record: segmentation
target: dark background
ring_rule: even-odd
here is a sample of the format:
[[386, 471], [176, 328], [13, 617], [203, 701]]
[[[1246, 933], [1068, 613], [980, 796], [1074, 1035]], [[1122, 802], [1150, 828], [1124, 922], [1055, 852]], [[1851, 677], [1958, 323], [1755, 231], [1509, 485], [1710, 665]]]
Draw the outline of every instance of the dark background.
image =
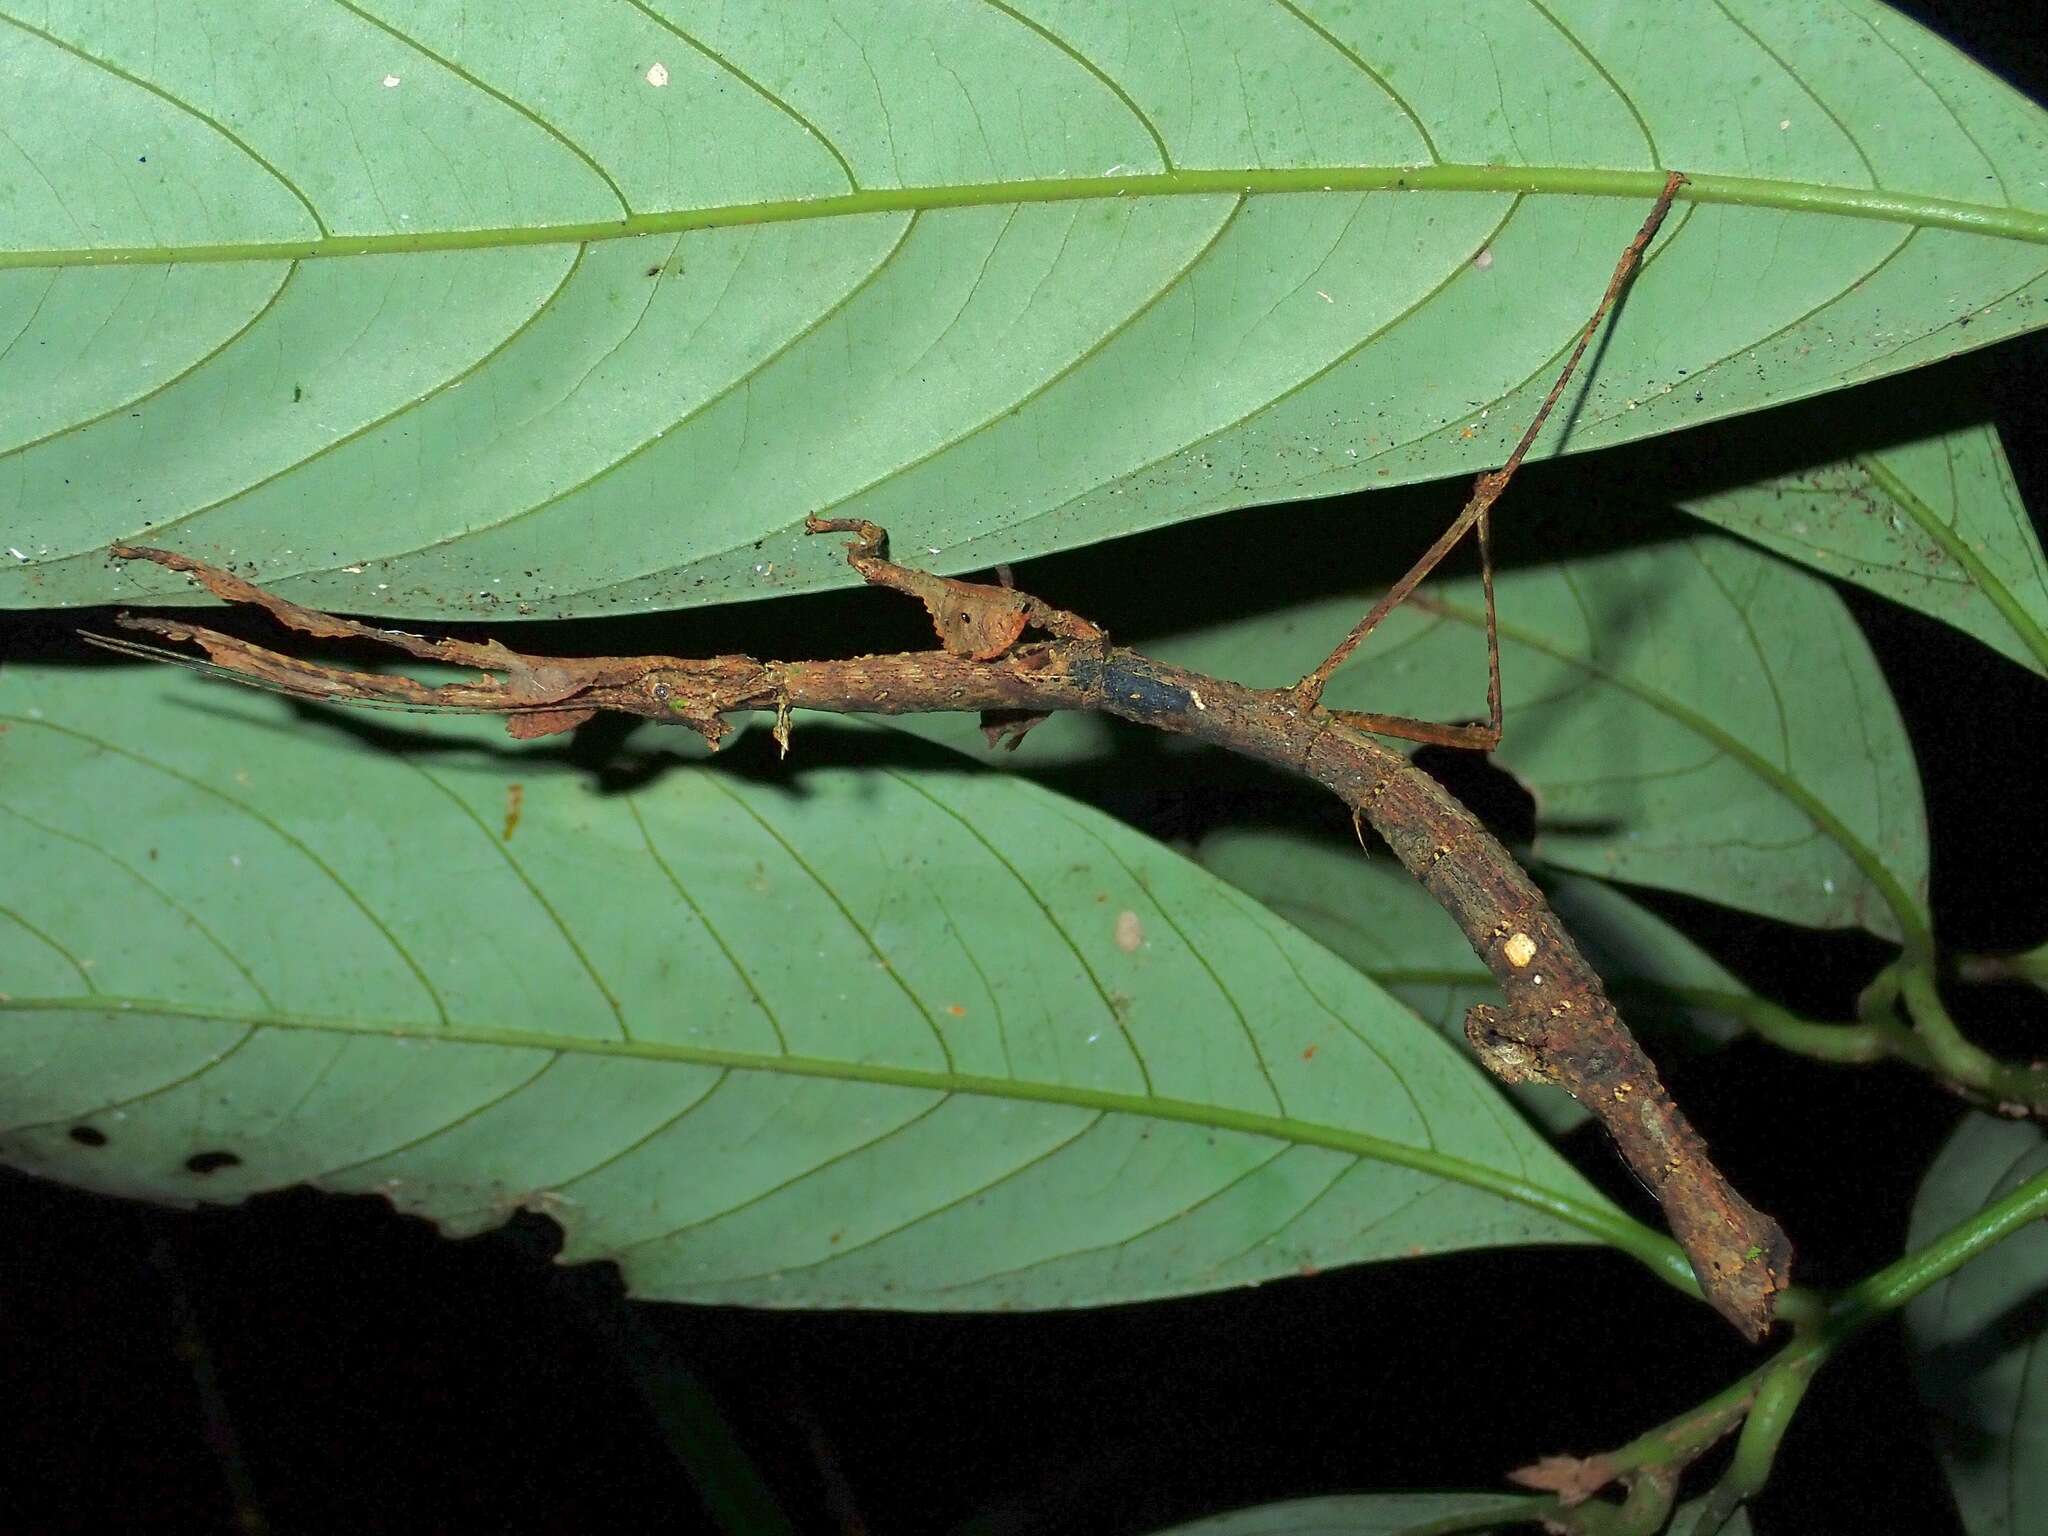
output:
[[[230, 1530], [253, 1509], [273, 1532], [715, 1530], [677, 1445], [736, 1447], [756, 1463], [795, 1529], [833, 1532], [1134, 1533], [1240, 1504], [1329, 1491], [1497, 1487], [1502, 1470], [1551, 1451], [1589, 1451], [1621, 1442], [1720, 1389], [1756, 1359], [1708, 1312], [1601, 1250], [1505, 1251], [1333, 1272], [1222, 1295], [1077, 1313], [989, 1316], [785, 1313], [627, 1303], [608, 1268], [557, 1269], [553, 1225], [530, 1215], [489, 1236], [453, 1244], [376, 1201], [287, 1193], [234, 1209], [179, 1213], [100, 1199], [0, 1173], [0, 1533], [69, 1529]], [[1670, 1081], [1736, 1183], [1794, 1235], [1806, 1284], [1844, 1284], [1898, 1255], [1916, 1183], [1961, 1107], [1910, 1071], [1830, 1069], [1747, 1042], [1672, 1064]], [[2048, 685], [1935, 624], [1851, 592], [1918, 750], [1933, 831], [1937, 925], [1952, 950], [2020, 948], [2048, 937], [2048, 872], [2012, 853], [2041, 846], [2039, 722], [2048, 718]], [[1512, 494], [1524, 556], [1611, 537], [1570, 504], [1753, 472], [1758, 456], [1796, 462], [1994, 413], [2037, 523], [2048, 502], [2048, 345], [2037, 335], [1859, 394], [1852, 412], [1777, 411], [1711, 432], [1527, 472]], [[1765, 1536], [1882, 1530], [1959, 1533], [1894, 1325], [1875, 1329], [1824, 1371], [1791, 1432], [1756, 1519]], [[1258, 600], [1245, 584], [1272, 568], [1273, 519], [1249, 512], [1030, 565], [1019, 584], [1135, 636]], [[1654, 901], [1761, 991], [1816, 1017], [1843, 1017], [1887, 951], [1865, 938], [1809, 933], [1663, 897]], [[1176, 759], [1157, 774], [1069, 775], [1062, 785], [1167, 838], [1247, 817], [1341, 826], [1341, 811], [1224, 759]], [[1359, 544], [1343, 501], [1291, 511], [1282, 538], [1310, 567], [1389, 578], [1450, 514], [1462, 492], [1439, 485], [1374, 498], [1375, 553]], [[922, 644], [909, 620], [855, 592], [681, 620], [724, 650], [795, 632], [842, 636], [841, 651]], [[2034, 6], [1907, 5], [2039, 100], [2048, 95]], [[1955, 991], [1963, 1026], [1996, 1050], [2039, 1055], [2044, 1000], [2021, 988]], [[673, 617], [644, 642], [631, 623], [531, 626], [521, 639], [538, 649], [691, 652]], [[1511, 837], [1531, 830], [1528, 798], [1485, 766], [1440, 756], [1434, 765]], [[1567, 1150], [1615, 1199], [1656, 1219], [1599, 1135], [1579, 1133]], [[19, 650], [67, 646], [51, 621], [26, 616], [9, 624]], [[598, 762], [619, 744], [600, 730], [582, 744]]]

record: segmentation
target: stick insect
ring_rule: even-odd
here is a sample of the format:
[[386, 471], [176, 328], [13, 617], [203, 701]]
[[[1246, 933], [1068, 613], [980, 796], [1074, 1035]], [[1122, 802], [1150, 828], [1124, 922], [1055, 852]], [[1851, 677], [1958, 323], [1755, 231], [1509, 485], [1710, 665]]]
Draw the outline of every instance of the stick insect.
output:
[[[1314, 669], [1292, 688], [1258, 689], [1180, 668], [1117, 645], [1089, 621], [1012, 588], [957, 580], [895, 564], [884, 554], [885, 531], [857, 520], [807, 520], [810, 532], [852, 531], [849, 562], [866, 581], [920, 600], [931, 617], [941, 648], [820, 661], [650, 655], [567, 658], [520, 654], [497, 642], [435, 641], [302, 607], [191, 556], [121, 545], [114, 553], [183, 571], [224, 601], [261, 607], [286, 628], [316, 637], [367, 639], [417, 658], [477, 669], [484, 677], [436, 687], [411, 677], [322, 666], [180, 619], [122, 616], [124, 628], [205, 650], [208, 660], [121, 637], [89, 637], [110, 650], [168, 660], [310, 701], [504, 715], [514, 737], [545, 737], [609, 709], [688, 726], [716, 745], [733, 711], [772, 711], [785, 750], [793, 709], [889, 714], [971, 710], [1028, 721], [1058, 710], [1092, 710], [1203, 741], [1301, 774], [1335, 793], [1361, 822], [1368, 822], [1453, 919], [1500, 985], [1507, 1007], [1475, 1006], [1465, 1032], [1479, 1058], [1504, 1080], [1555, 1082], [1601, 1118], [1636, 1174], [1655, 1192], [1709, 1299], [1750, 1339], [1762, 1336], [1789, 1271], [1790, 1249], [1781, 1230], [1726, 1183], [1539, 888], [1461, 804], [1373, 734], [1485, 750], [1501, 739], [1501, 684], [1491, 565], [1490, 515], [1656, 233], [1683, 179], [1673, 174], [1616, 267], [1602, 299], [1505, 466], [1480, 476], [1453, 524]], [[1324, 709], [1319, 701], [1328, 677], [1471, 529], [1477, 529], [1486, 595], [1490, 717], [1483, 727]]]
[[[1483, 724], [1449, 724], [1407, 717], [1331, 708], [1325, 713], [1355, 730], [1427, 744], [1483, 751], [1497, 749], [1502, 737], [1502, 691], [1491, 540], [1491, 514], [1562, 397], [1599, 328], [1620, 300], [1686, 177], [1673, 171], [1640, 228], [1617, 262], [1606, 288], [1546, 395], [1502, 467], [1479, 475], [1464, 506], [1445, 530], [1315, 668], [1294, 685], [1293, 696], [1304, 711], [1316, 712], [1329, 678], [1465, 537], [1476, 530], [1484, 598], [1488, 720]], [[124, 637], [82, 632], [89, 643], [118, 654], [164, 662], [306, 700], [401, 711], [509, 715], [514, 736], [542, 735], [582, 722], [590, 711], [564, 705], [567, 699], [486, 684], [429, 687], [406, 678], [326, 667], [241, 643], [230, 662], [214, 661]], [[267, 607], [282, 623], [311, 633], [371, 639], [424, 659], [451, 661], [489, 671], [503, 670], [514, 654], [493, 643], [430, 642], [405, 633], [314, 614], [186, 557], [124, 545], [113, 551], [122, 558], [142, 558], [199, 576], [218, 596]], [[166, 638], [204, 642], [203, 632], [189, 626], [122, 616], [123, 627], [153, 631]]]

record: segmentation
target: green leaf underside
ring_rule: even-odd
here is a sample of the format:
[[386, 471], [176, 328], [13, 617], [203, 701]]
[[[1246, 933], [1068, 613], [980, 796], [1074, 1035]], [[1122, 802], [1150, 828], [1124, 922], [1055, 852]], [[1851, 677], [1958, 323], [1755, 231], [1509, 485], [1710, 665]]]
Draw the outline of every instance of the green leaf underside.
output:
[[[687, 763], [626, 794], [603, 795], [544, 751], [493, 744], [492, 722], [435, 721], [450, 749], [414, 756], [353, 749], [276, 701], [153, 670], [85, 675], [17, 667], [0, 679], [6, 799], [0, 810], [0, 957], [8, 1160], [72, 1183], [155, 1199], [231, 1198], [290, 1184], [380, 1193], [458, 1233], [494, 1225], [522, 1204], [563, 1223], [569, 1260], [617, 1258], [638, 1295], [769, 1304], [963, 1308], [1080, 1305], [1228, 1286], [1324, 1265], [1481, 1245], [1616, 1237], [1662, 1250], [1525, 1128], [1473, 1065], [1376, 986], [1221, 882], [1108, 819], [1002, 774], [802, 768], [803, 724], [794, 763], [767, 782]], [[185, 1164], [212, 1151], [241, 1159], [202, 1175]], [[510, 782], [521, 784], [517, 825], [505, 836]]]
[[[1914, 1365], [1921, 1392], [1935, 1416], [1936, 1436], [1965, 1527], [1974, 1536], [2019, 1536], [2038, 1527], [2040, 1509], [2048, 1506], [2048, 1343], [2042, 1324], [2042, 1282], [2048, 1274], [2048, 1232], [2038, 1223], [2015, 1234], [1922, 1294], [1907, 1309], [1908, 1326], [1917, 1348]], [[1929, 1169], [1915, 1204], [1907, 1247], [1919, 1247], [2048, 1167], [2048, 1143], [2038, 1126], [1973, 1115], [1965, 1119]]]
[[2038, 672], [2048, 673], [2048, 564], [1994, 428], [1987, 425], [1962, 429], [1682, 503], [1691, 514], [1756, 540], [1773, 550], [1943, 621]]
[[[1898, 712], [1866, 642], [1827, 583], [1740, 541], [1713, 534], [1503, 573], [1497, 580], [1504, 690], [1504, 739], [1494, 758], [1536, 795], [1536, 858], [1560, 868], [1690, 895], [1812, 927], [1861, 926], [1889, 938], [1926, 933], [1927, 834], [1917, 772]], [[1483, 600], [1476, 580], [1432, 582], [1388, 618], [1332, 681], [1324, 697], [1329, 706], [1444, 720], [1484, 718]], [[1318, 598], [1278, 611], [1147, 643], [1174, 662], [1264, 685], [1288, 684], [1311, 668], [1364, 610], [1366, 597]]]
[[851, 579], [834, 552], [795, 536], [805, 512], [870, 516], [954, 570], [1236, 506], [1424, 478], [1498, 462], [1670, 165], [1698, 175], [1642, 276], [1573, 425], [1574, 447], [1638, 438], [1909, 367], [2035, 324], [2048, 263], [2043, 114], [1937, 40], [1876, 4], [1758, 1], [1649, 10], [1616, 1], [1469, 0], [1455, 7], [1214, 0], [1172, 18], [1069, 0], [1010, 3], [607, 4], [190, 0], [147, 7], [15, 4], [0, 21], [0, 527], [0, 604], [59, 605], [188, 595], [160, 574], [109, 568], [102, 549], [138, 537], [229, 561], [306, 602], [394, 616], [591, 613], [772, 594]]
[[[1198, 862], [1326, 946], [1384, 987], [1455, 1042], [1463, 1042], [1463, 1021], [1470, 1006], [1494, 1001], [1499, 989], [1449, 916], [1392, 860], [1363, 858], [1357, 846], [1316, 840], [1284, 830], [1225, 829], [1204, 839], [1195, 852]], [[1631, 1026], [1656, 1048], [1659, 1028], [1677, 1024], [1693, 1035], [1724, 1041], [1732, 1033], [1721, 1015], [1684, 1006], [1678, 995], [1741, 996], [1745, 990], [1738, 981], [1676, 930], [1603, 882], [1567, 877], [1550, 890], [1550, 900], [1603, 979], [1621, 1001]], [[1554, 1135], [1567, 1131], [1588, 1119], [1578, 1102], [1539, 1085], [1518, 1085], [1508, 1090], [1531, 1116]]]
[[[1546, 1502], [1526, 1496], [1476, 1493], [1351, 1494], [1302, 1499], [1249, 1508], [1172, 1527], [1156, 1536], [1409, 1536], [1412, 1532], [1452, 1529], [1477, 1533], [1536, 1530], [1536, 1525], [1514, 1523], [1515, 1511], [1535, 1508]], [[1675, 1509], [1669, 1531], [1686, 1532], [1705, 1504], [1701, 1499]], [[1753, 1528], [1745, 1511], [1738, 1511], [1721, 1529], [1722, 1536], [1750, 1536]], [[1470, 1525], [1463, 1522], [1498, 1510], [1503, 1518], [1498, 1525]]]

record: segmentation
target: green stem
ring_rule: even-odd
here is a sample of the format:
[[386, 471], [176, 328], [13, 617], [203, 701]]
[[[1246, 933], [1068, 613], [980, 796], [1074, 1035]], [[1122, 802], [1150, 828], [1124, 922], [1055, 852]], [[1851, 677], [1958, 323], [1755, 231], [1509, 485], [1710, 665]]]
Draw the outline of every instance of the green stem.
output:
[[2048, 943], [2024, 952], [2006, 955], [1963, 955], [1956, 957], [1957, 974], [1965, 981], [1975, 982], [2020, 981], [2048, 991]]
[[1901, 975], [1907, 961], [1902, 957], [1883, 967], [1860, 994], [1857, 1003], [1857, 1017], [1867, 1026], [1888, 1026], [1898, 1030], [1895, 1013], [1901, 987]]
[[1708, 1498], [1693, 1529], [1692, 1536], [1715, 1536], [1743, 1503], [1766, 1485], [1784, 1435], [1826, 1355], [1816, 1352], [1773, 1369], [1761, 1382], [1747, 1413], [1730, 1468]]
[[2044, 1170], [1926, 1245], [1865, 1278], [1840, 1295], [1824, 1317], [1807, 1325], [1789, 1347], [1690, 1411], [1597, 1460], [1616, 1478], [1629, 1480], [1630, 1494], [1626, 1504], [1588, 1503], [1566, 1510], [1555, 1497], [1511, 1499], [1404, 1529], [1399, 1536], [1445, 1536], [1549, 1518], [1587, 1536], [1615, 1536], [1656, 1527], [1640, 1523], [1652, 1513], [1661, 1521], [1678, 1474], [1740, 1423], [1744, 1429], [1728, 1474], [1710, 1497], [1692, 1536], [1712, 1536], [1744, 1501], [1765, 1485], [1784, 1435], [1810, 1383], [1834, 1352], [1871, 1323], [1897, 1310], [2005, 1238], [2048, 1213], [2048, 1170]]
[[1840, 1295], [1824, 1328], [1836, 1343], [1879, 1316], [1899, 1309], [1930, 1287], [2029, 1223], [2048, 1215], [2048, 1171], [2043, 1171], [1963, 1221], [1937, 1239], [1870, 1276]]
[[1826, 1318], [1776, 1356], [1685, 1415], [1636, 1439], [1604, 1459], [1616, 1475], [1689, 1464], [1742, 1420], [1748, 1420], [1731, 1469], [1711, 1500], [1695, 1533], [1712, 1532], [1706, 1516], [1719, 1512], [1722, 1523], [1735, 1506], [1763, 1487], [1784, 1432], [1813, 1377], [1839, 1347], [1876, 1320], [1895, 1311], [2015, 1231], [2048, 1214], [2048, 1171], [2043, 1171], [1919, 1249], [1865, 1278], [1838, 1297]]
[[1935, 1069], [1962, 1086], [1979, 1092], [2003, 1104], [2016, 1104], [2033, 1113], [2048, 1109], [2048, 1070], [2003, 1063], [1965, 1038], [1942, 1002], [1931, 965], [1908, 962], [1900, 976], [1901, 997], [1914, 1026], [1916, 1037], [1933, 1060]]
[[[2000, 1061], [1965, 1038], [1940, 999], [1931, 959], [1907, 955], [1880, 971], [1858, 1000], [1858, 1022], [1831, 1023], [1804, 1019], [1772, 1002], [1745, 994], [1705, 988], [1657, 984], [1654, 990], [1677, 1001], [1730, 1016], [1773, 1045], [1796, 1054], [1839, 1065], [1863, 1065], [1894, 1058], [2002, 1104], [2018, 1104], [2035, 1113], [2048, 1112], [2048, 1070]], [[2048, 947], [2016, 960], [2038, 964], [2048, 986]], [[1909, 1030], [1898, 1022], [1894, 1009], [1902, 1001], [1915, 1027]]]
[[1912, 1034], [1893, 1022], [1872, 1020], [1854, 1023], [1825, 1022], [1805, 1019], [1770, 1001], [1745, 994], [1706, 988], [1660, 984], [1658, 991], [1688, 1005], [1711, 1010], [1736, 1020], [1770, 1043], [1794, 1053], [1837, 1064], [1871, 1064], [1899, 1054], [1924, 1053]]

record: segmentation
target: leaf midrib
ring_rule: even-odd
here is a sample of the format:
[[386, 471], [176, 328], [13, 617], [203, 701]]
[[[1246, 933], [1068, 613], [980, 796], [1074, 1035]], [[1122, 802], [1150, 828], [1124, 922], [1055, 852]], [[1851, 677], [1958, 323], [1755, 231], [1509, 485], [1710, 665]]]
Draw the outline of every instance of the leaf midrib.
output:
[[[209, 244], [0, 250], [0, 270], [73, 266], [186, 264], [295, 260], [594, 242], [713, 228], [760, 225], [881, 213], [1162, 196], [1267, 195], [1398, 190], [1596, 197], [1650, 201], [1662, 188], [1666, 172], [1566, 166], [1512, 166], [1451, 163], [1425, 166], [1370, 165], [1203, 169], [861, 190], [827, 197], [777, 200], [641, 213], [613, 220], [482, 229], [452, 229]], [[1701, 173], [1692, 177], [1679, 196], [1691, 202], [1774, 209], [1951, 230], [2048, 245], [2048, 211], [1860, 187]]]
[[1676, 1244], [1612, 1207], [1601, 1209], [1524, 1179], [1431, 1149], [1420, 1148], [1327, 1124], [1207, 1103], [1040, 1081], [788, 1054], [776, 1055], [667, 1041], [558, 1035], [469, 1024], [400, 1023], [291, 1013], [283, 1010], [239, 1011], [142, 998], [90, 995], [0, 998], [0, 1013], [59, 1013], [187, 1019], [258, 1029], [268, 1028], [422, 1042], [534, 1050], [569, 1055], [609, 1057], [916, 1089], [1095, 1110], [1224, 1130], [1371, 1159], [1462, 1183], [1547, 1214], [1635, 1257], [1668, 1283], [1692, 1296], [1699, 1293], [1688, 1262]]

